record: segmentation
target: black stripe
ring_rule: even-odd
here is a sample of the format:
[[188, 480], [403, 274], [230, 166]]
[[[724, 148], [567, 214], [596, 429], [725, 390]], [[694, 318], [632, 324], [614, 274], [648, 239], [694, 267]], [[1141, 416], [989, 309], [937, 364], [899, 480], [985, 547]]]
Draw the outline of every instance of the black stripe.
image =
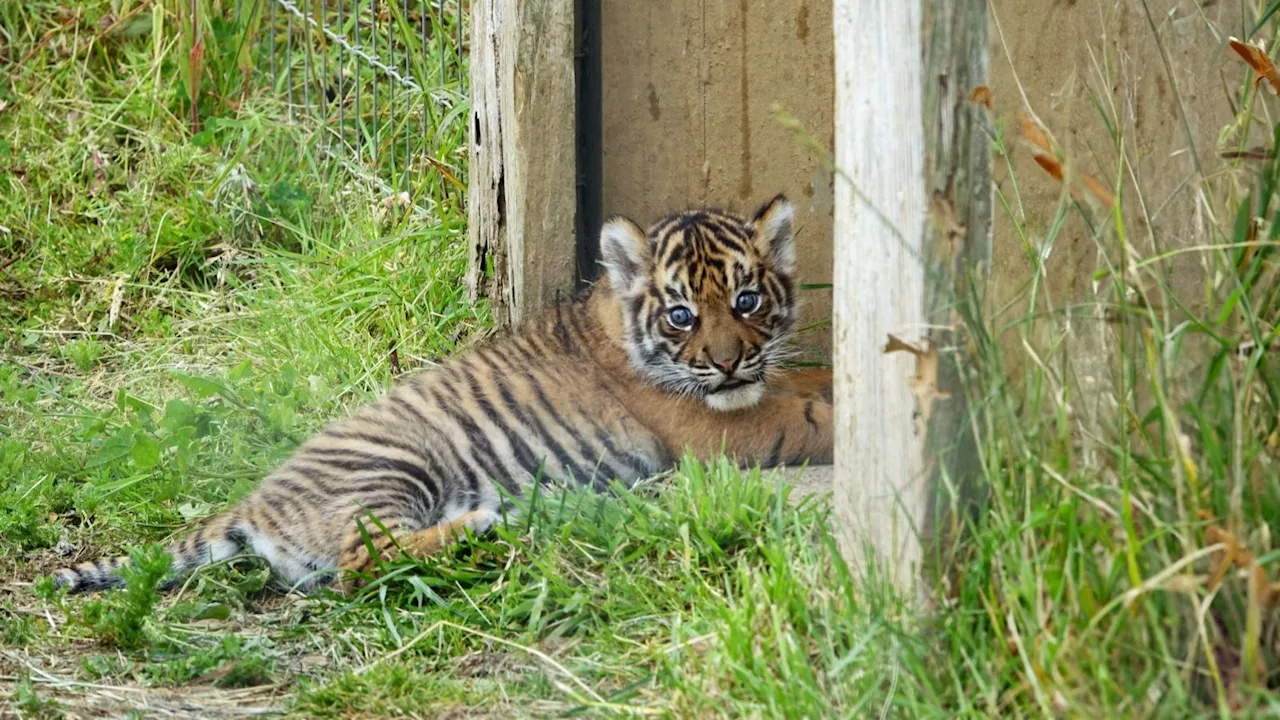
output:
[[287, 545], [297, 545], [297, 541], [289, 529], [288, 515], [280, 506], [282, 500], [288, 502], [288, 497], [283, 498], [265, 493], [261, 496], [262, 500], [259, 510], [260, 516], [266, 521], [270, 528], [270, 532], [264, 533], [272, 538], [273, 542], [279, 549]]
[[363, 511], [379, 508], [395, 510], [390, 514], [375, 511], [377, 518], [384, 523], [410, 520], [416, 517], [428, 517], [428, 509], [421, 506], [421, 498], [406, 481], [404, 477], [396, 475], [387, 475], [364, 480], [352, 486], [351, 491], [356, 500], [355, 504]]
[[[504, 369], [497, 366], [502, 363], [498, 357], [492, 357], [487, 353], [481, 353], [477, 355], [480, 362], [484, 363], [491, 369], [491, 378], [498, 391], [503, 403], [507, 409], [525, 429], [532, 425], [527, 412], [517, 401], [504, 377]], [[532, 449], [521, 437], [508, 428], [509, 439], [512, 443], [517, 462], [527, 472], [536, 477], [538, 470], [543, 467], [543, 459], [537, 457]]]
[[[472, 392], [483, 414], [505, 437], [520, 468], [529, 471], [531, 467], [536, 467], [538, 462], [534, 457], [531, 449], [499, 412], [486, 394], [477, 377], [467, 368], [465, 372]], [[510, 410], [514, 404], [509, 400], [510, 394], [505, 388], [505, 384], [496, 368], [487, 358], [485, 353], [478, 353], [475, 357], [481, 362], [489, 366], [492, 371], [490, 378], [498, 388], [504, 402]], [[504, 487], [510, 483], [503, 482]], [[520, 420], [518, 413], [516, 420]]]
[[[585, 458], [585, 453], [581, 452], [583, 447], [590, 447], [572, 425], [566, 422], [550, 401], [541, 384], [531, 373], [527, 377], [538, 401], [556, 424], [566, 431], [579, 447], [579, 456]], [[587, 475], [585, 471], [576, 463], [567, 464], [562, 461], [562, 465], [573, 474], [577, 482], [583, 482]], [[549, 434], [545, 436], [550, 439]]]
[[[307, 510], [314, 506], [309, 503], [305, 503], [295, 496], [286, 493], [276, 492], [276, 488], [266, 487], [260, 496], [267, 507], [284, 516], [286, 521], [289, 515], [303, 516], [307, 515]], [[285, 528], [282, 526], [279, 531], [284, 532]]]
[[249, 541], [248, 535], [243, 530], [238, 527], [233, 527], [224, 532], [223, 539], [235, 545], [234, 555], [243, 552]]
[[723, 248], [735, 253], [746, 254], [746, 247], [741, 238], [740, 234], [727, 224], [710, 220], [702, 225], [711, 237]]
[[557, 304], [555, 307], [555, 317], [553, 325], [553, 331], [560, 343], [564, 351], [569, 354], [574, 355], [578, 354], [578, 349], [571, 339], [563, 317], [563, 305]]
[[721, 258], [710, 256], [708, 256], [703, 259], [704, 268], [715, 270], [718, 275], [722, 277], [725, 276], [726, 270], [726, 264]]
[[570, 321], [570, 328], [578, 343], [583, 345], [588, 344], [589, 337], [586, 329], [583, 325], [582, 313], [580, 307], [575, 305], [569, 307], [567, 311]]
[[[388, 517], [395, 517], [394, 511], [403, 509], [405, 503], [402, 496], [397, 496], [391, 497], [383, 497], [360, 503], [361, 511], [366, 511], [372, 514], [385, 524]], [[387, 511], [391, 511], [390, 515]]]
[[[498, 468], [491, 462], [496, 454], [488, 438], [472, 419], [465, 414], [456, 410], [444, 401], [434, 388], [430, 388], [430, 396], [437, 406], [462, 429], [470, 444], [469, 457], [475, 461], [482, 471], [488, 474], [488, 480], [506, 485], [509, 481], [504, 469]], [[470, 489], [473, 498], [480, 495], [480, 486], [475, 476], [470, 474]], [[440, 383], [454, 398], [461, 398], [462, 394], [446, 383]]]
[[364, 431], [339, 429], [335, 428], [324, 431], [321, 435], [341, 439], [355, 439], [378, 445], [383, 445], [391, 447], [416, 455], [421, 455], [424, 449], [423, 445], [416, 445], [406, 442], [392, 434], [388, 428], [388, 435], [375, 435]]
[[[424, 444], [417, 446], [395, 440], [388, 439], [386, 444], [396, 447], [419, 457], [427, 467], [428, 472], [439, 478], [439, 483], [428, 487], [438, 498], [437, 503], [441, 505], [448, 501], [446, 497], [448, 480], [454, 475], [444, 468], [444, 461], [430, 445]], [[411, 403], [399, 397], [394, 397], [393, 411], [397, 405], [407, 410], [427, 430], [435, 436], [437, 445], [443, 441], [458, 460], [458, 453], [447, 432], [443, 431]], [[467, 464], [458, 462], [455, 465], [474, 493], [479, 487], [477, 477]], [[424, 394], [420, 383], [409, 386], [424, 402], [428, 399]], [[353, 432], [352, 434], [365, 439], [365, 433]]]
[[812, 427], [814, 431], [818, 431], [819, 429], [815, 419], [814, 418], [812, 413], [813, 409], [813, 401], [807, 401], [804, 407], [804, 420]]
[[440, 483], [423, 467], [408, 461], [351, 449], [337, 448], [310, 448], [309, 453], [324, 456], [326, 464], [351, 472], [358, 472], [370, 470], [393, 470], [417, 482], [424, 496], [423, 500], [425, 508], [431, 508], [441, 493]]
[[386, 396], [389, 406], [395, 414], [402, 419], [411, 421], [415, 420], [425, 425], [430, 425], [429, 419], [410, 403], [394, 393]]
[[641, 478], [651, 473], [647, 465], [631, 454], [621, 451], [615, 444], [607, 432], [599, 426], [592, 423], [596, 440], [606, 451], [609, 459], [608, 464], [610, 471], [616, 479], [631, 479], [623, 473], [611, 462], [615, 459], [628, 467], [633, 473]]
[[[455, 444], [452, 437], [442, 437], [443, 444], [441, 458], [441, 462], [450, 462], [457, 470], [465, 484], [465, 489], [470, 499], [478, 498], [480, 494], [480, 479], [475, 468], [468, 459], [473, 457], [469, 447], [465, 453]], [[448, 501], [456, 497], [456, 493], [445, 500]], [[457, 490], [456, 483], [452, 489]], [[444, 451], [447, 451], [447, 458]]]
[[663, 267], [669, 271], [683, 262], [688, 252], [687, 247], [682, 243], [672, 243], [669, 251], [663, 259]]
[[[509, 409], [518, 415], [526, 429], [537, 434], [543, 444], [565, 471], [572, 472], [577, 466], [563, 447], [540, 417], [528, 407], [522, 404], [510, 393], [504, 393], [503, 398]], [[532, 471], [543, 485], [559, 479], [545, 473], [545, 458], [536, 460], [536, 466]], [[521, 374], [536, 393], [541, 392], [541, 386], [531, 371], [527, 370]], [[563, 423], [553, 416], [553, 421]]]
[[628, 310], [630, 315], [633, 317], [639, 318], [644, 315], [644, 298], [641, 296], [637, 296], [631, 300]]
[[677, 225], [683, 220], [684, 213], [673, 213], [660, 220], [654, 229], [650, 234], [650, 237], [661, 238], [671, 230], [673, 226]]
[[771, 450], [768, 458], [764, 464], [765, 467], [773, 467], [778, 465], [781, 459], [781, 453], [785, 438], [785, 432], [779, 432], [778, 436]]
[[774, 276], [782, 287], [783, 291], [784, 304], [788, 306], [792, 305], [792, 298], [794, 290], [793, 283], [790, 277], [776, 272]]
[[329, 498], [324, 496], [303, 484], [291, 478], [279, 475], [272, 476], [271, 482], [287, 489], [292, 493], [302, 497], [314, 505], [318, 506], [322, 506], [327, 502]]

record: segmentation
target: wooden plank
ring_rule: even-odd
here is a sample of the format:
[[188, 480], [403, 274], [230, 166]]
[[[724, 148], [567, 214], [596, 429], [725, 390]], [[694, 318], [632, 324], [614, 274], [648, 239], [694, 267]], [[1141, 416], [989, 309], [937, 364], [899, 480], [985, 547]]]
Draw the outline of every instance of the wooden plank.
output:
[[[984, 0], [834, 0], [836, 164], [842, 174], [835, 189], [835, 269], [834, 328], [837, 454], [834, 493], [841, 546], [852, 566], [865, 572], [867, 559], [879, 564], [888, 578], [909, 595], [917, 585], [942, 515], [960, 506], [940, 500], [944, 476], [953, 480], [970, 473], [973, 454], [956, 366], [963, 354], [952, 311], [955, 298], [965, 292], [971, 269], [990, 255], [990, 157], [984, 137], [975, 130], [979, 109], [965, 100], [968, 90], [986, 78], [986, 14]], [[904, 342], [891, 352], [890, 335]]]
[[475, 0], [472, 5], [471, 92], [468, 288], [472, 298], [489, 297], [496, 325], [514, 324], [572, 291], [575, 277], [575, 228], [577, 215], [574, 10], [572, 0]]
[[[748, 213], [778, 192], [785, 192], [797, 207], [798, 280], [807, 284], [831, 282], [832, 177], [824, 155], [782, 122], [778, 111], [795, 118], [821, 147], [830, 149], [833, 131], [831, 6], [828, 0], [783, 0], [768, 3], [739, 0], [670, 0], [666, 2], [602, 0], [603, 213], [621, 212], [645, 224], [674, 209], [707, 203]], [[802, 325], [830, 318], [829, 290], [803, 292]], [[830, 353], [830, 325], [822, 325], [797, 337], [798, 343], [821, 359]]]

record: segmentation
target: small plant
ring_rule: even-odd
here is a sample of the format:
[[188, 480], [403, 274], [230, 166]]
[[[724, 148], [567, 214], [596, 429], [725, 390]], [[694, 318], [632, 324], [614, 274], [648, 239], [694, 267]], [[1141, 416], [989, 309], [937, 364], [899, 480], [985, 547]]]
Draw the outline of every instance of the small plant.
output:
[[63, 349], [63, 354], [65, 358], [72, 362], [79, 371], [84, 372], [91, 371], [98, 363], [103, 353], [103, 346], [94, 336], [88, 336], [71, 341]]
[[59, 528], [46, 522], [47, 508], [26, 492], [0, 492], [0, 536], [24, 551], [54, 546], [59, 536]]
[[109, 594], [106, 598], [87, 604], [78, 620], [100, 640], [111, 645], [125, 649], [136, 649], [148, 643], [144, 626], [160, 597], [159, 589], [172, 564], [172, 558], [157, 544], [143, 549], [131, 549], [129, 555], [132, 562], [120, 570], [126, 586], [123, 592]]
[[29, 676], [24, 676], [15, 686], [13, 707], [25, 718], [60, 718], [65, 716], [60, 704], [55, 700], [43, 698], [37, 691]]
[[150, 651], [145, 674], [154, 682], [165, 684], [180, 684], [203, 678], [218, 687], [231, 688], [252, 687], [271, 683], [275, 669], [273, 661], [264, 652], [258, 641], [248, 640], [239, 635], [231, 634], [223, 637], [213, 646], [192, 651], [188, 646], [168, 646]]
[[37, 634], [35, 624], [29, 616], [19, 614], [3, 606], [0, 606], [0, 645], [20, 647], [34, 640]]
[[81, 662], [82, 671], [89, 679], [101, 680], [120, 677], [130, 670], [131, 666], [128, 660], [119, 654], [98, 654], [84, 657]]

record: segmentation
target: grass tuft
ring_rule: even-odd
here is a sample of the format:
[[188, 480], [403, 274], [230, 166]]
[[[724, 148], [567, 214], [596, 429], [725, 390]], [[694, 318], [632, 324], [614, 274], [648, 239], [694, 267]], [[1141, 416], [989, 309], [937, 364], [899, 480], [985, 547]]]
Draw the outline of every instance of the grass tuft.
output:
[[109, 594], [85, 605], [76, 621], [85, 627], [102, 642], [125, 649], [136, 649], [145, 645], [148, 641], [144, 626], [160, 598], [159, 590], [172, 564], [172, 558], [157, 544], [144, 549], [132, 548], [129, 554], [131, 562], [119, 572], [126, 586], [123, 592]]

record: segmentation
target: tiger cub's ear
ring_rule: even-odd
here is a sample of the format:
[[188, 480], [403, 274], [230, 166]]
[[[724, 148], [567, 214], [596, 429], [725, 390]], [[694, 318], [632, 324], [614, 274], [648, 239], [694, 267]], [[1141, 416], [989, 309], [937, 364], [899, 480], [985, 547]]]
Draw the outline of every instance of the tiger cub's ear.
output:
[[644, 231], [633, 221], [620, 215], [614, 215], [605, 220], [600, 235], [601, 263], [606, 269], [614, 293], [627, 296], [642, 292], [647, 272], [650, 267], [652, 250]]
[[755, 230], [754, 241], [758, 250], [769, 262], [775, 272], [786, 275], [794, 273], [796, 260], [792, 222], [794, 214], [792, 205], [783, 194], [779, 194], [759, 208], [751, 219]]

